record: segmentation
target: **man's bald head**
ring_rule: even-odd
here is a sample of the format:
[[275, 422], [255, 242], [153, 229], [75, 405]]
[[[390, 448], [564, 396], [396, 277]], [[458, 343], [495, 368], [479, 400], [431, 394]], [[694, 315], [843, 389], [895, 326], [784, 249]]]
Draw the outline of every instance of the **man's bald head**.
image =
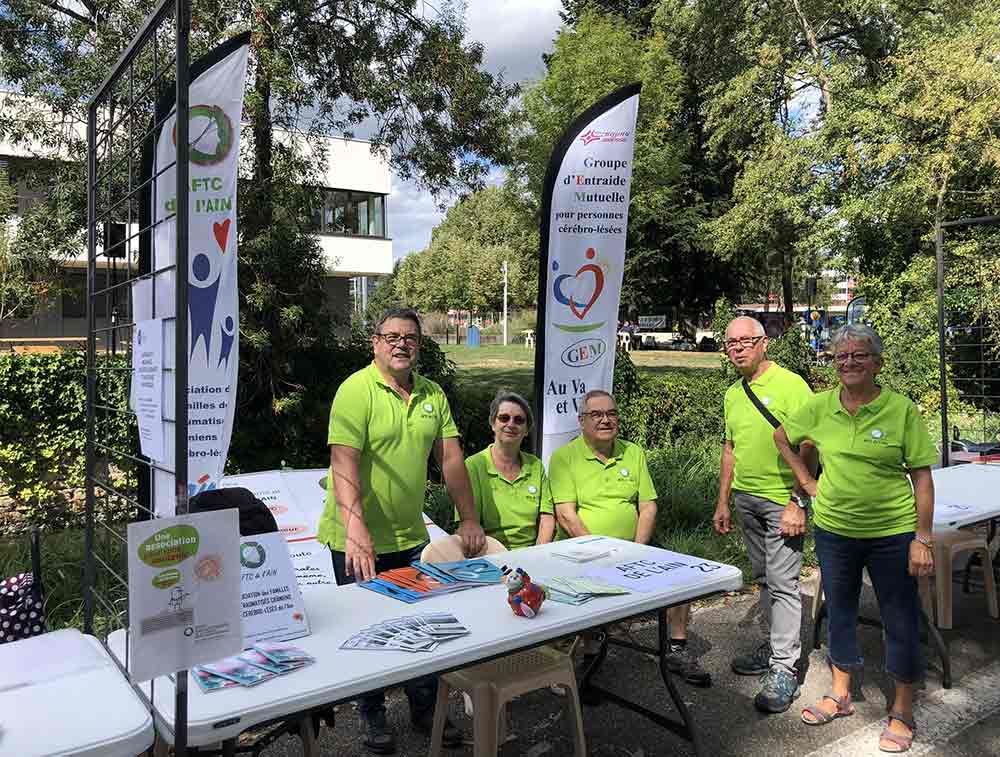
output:
[[766, 334], [763, 324], [758, 320], [749, 316], [738, 316], [729, 323], [726, 330], [726, 338], [732, 337], [737, 338], [745, 336], [765, 336]]

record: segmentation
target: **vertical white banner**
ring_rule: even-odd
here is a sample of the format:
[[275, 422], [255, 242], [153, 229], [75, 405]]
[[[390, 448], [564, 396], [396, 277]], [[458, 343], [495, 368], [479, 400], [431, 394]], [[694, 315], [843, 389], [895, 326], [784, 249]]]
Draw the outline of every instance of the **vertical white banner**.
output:
[[546, 466], [553, 451], [578, 435], [580, 400], [592, 389], [612, 390], [618, 315], [623, 274], [638, 100], [638, 84], [608, 95], [569, 127], [551, 160], [545, 186], [542, 245], [548, 253], [541, 256], [540, 285], [542, 304], [536, 365], [536, 400], [541, 418], [541, 456]]
[[[188, 412], [188, 496], [216, 487], [222, 477], [232, 433], [238, 376], [237, 185], [242, 113], [249, 45], [235, 40], [221, 46], [192, 67], [205, 69], [193, 77], [189, 91], [189, 163], [190, 169], [188, 271]], [[176, 222], [176, 172], [173, 165], [156, 176], [152, 215], [156, 222], [153, 240], [152, 271], [160, 270], [175, 262]], [[154, 168], [158, 171], [176, 160], [176, 114], [165, 120], [157, 140]], [[155, 513], [165, 516], [174, 514], [175, 499], [172, 475], [157, 470], [154, 489]], [[154, 293], [157, 316], [173, 316], [175, 276], [170, 272], [156, 275]], [[166, 354], [173, 363], [175, 324], [168, 320], [164, 338]], [[164, 378], [169, 415], [173, 419], [173, 373], [169, 370]], [[167, 425], [167, 465], [174, 464], [174, 425]]]

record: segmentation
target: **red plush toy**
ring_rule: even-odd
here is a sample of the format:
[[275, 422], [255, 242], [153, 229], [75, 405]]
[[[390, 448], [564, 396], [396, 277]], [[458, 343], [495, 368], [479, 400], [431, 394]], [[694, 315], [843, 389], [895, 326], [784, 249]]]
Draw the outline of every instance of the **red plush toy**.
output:
[[533, 583], [529, 575], [520, 568], [513, 569], [503, 566], [504, 579], [508, 592], [508, 603], [515, 615], [530, 618], [534, 617], [540, 610], [542, 604], [547, 597], [544, 585]]

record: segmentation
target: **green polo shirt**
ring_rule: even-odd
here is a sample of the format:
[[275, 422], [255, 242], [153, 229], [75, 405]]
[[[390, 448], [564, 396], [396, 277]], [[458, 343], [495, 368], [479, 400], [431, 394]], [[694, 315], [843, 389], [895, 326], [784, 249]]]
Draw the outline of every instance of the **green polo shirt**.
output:
[[859, 408], [855, 416], [850, 415], [841, 404], [839, 387], [816, 394], [813, 399], [784, 422], [783, 426], [791, 444], [810, 438], [817, 446], [823, 468], [815, 501], [814, 520], [820, 528], [848, 538], [877, 538], [914, 531], [917, 521], [914, 496], [908, 473], [911, 469], [932, 466], [940, 457], [913, 401], [884, 387], [875, 400]]
[[[437, 439], [459, 436], [446, 397], [439, 384], [413, 373], [413, 390], [407, 403], [387, 383], [374, 363], [348, 377], [338, 389], [331, 407], [328, 444], [344, 445], [360, 451], [359, 471], [364, 519], [378, 555], [415, 547], [429, 538], [422, 518], [429, 456]], [[324, 513], [320, 519], [318, 539], [338, 551], [345, 550], [345, 531], [332, 486], [328, 486]]]
[[[644, 452], [638, 445], [620, 439], [615, 441], [613, 456], [605, 463], [598, 458], [581, 435], [554, 452], [549, 463], [549, 475], [554, 503], [575, 502], [580, 519], [591, 533], [632, 541], [635, 537], [638, 519], [638, 503], [655, 500], [657, 495], [649, 473]], [[566, 538], [567, 534], [560, 529], [559, 538]]]
[[512, 482], [500, 475], [491, 457], [491, 446], [467, 458], [465, 462], [468, 471], [480, 522], [487, 535], [497, 539], [510, 550], [534, 545], [537, 539], [540, 513], [553, 514], [553, 501], [549, 482], [540, 459], [524, 451], [520, 452], [521, 469], [516, 479]]
[[[724, 398], [725, 438], [732, 443], [735, 466], [733, 486], [736, 490], [764, 498], [783, 506], [787, 504], [794, 485], [794, 474], [781, 457], [773, 441], [774, 428], [753, 404], [742, 387], [742, 381], [738, 381], [728, 388]], [[773, 363], [759, 377], [750, 382], [751, 389], [772, 414], [782, 423], [792, 414], [809, 401], [813, 395], [807, 383], [797, 374]]]

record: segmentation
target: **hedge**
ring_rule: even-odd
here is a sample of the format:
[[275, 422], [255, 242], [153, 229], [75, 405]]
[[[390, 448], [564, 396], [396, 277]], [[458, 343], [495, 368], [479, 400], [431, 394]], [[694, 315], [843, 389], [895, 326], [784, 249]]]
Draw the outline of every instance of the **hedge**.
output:
[[[84, 487], [86, 424], [86, 354], [77, 350], [51, 354], [24, 355], [11, 352], [0, 354], [0, 536], [12, 536], [37, 525], [47, 529], [82, 528], [85, 521]], [[226, 473], [252, 472], [286, 466], [296, 468], [322, 467], [328, 464], [327, 432], [330, 402], [342, 379], [371, 362], [370, 342], [358, 331], [348, 339], [337, 343], [320, 362], [329, 367], [322, 376], [311, 377], [307, 399], [294, 407], [270, 407], [265, 411], [250, 412], [255, 402], [243, 394], [245, 386], [241, 384], [237, 414]], [[471, 404], [465, 410], [455, 391], [455, 366], [429, 338], [421, 349], [420, 372], [441, 384], [455, 408], [459, 428], [475, 429], [481, 424]], [[97, 377], [98, 402], [107, 407], [127, 409], [130, 371], [127, 356], [99, 358]], [[138, 440], [131, 415], [102, 410], [97, 414], [96, 441], [132, 455], [138, 455]], [[127, 458], [113, 458], [98, 448], [98, 474], [124, 494], [134, 493], [136, 468]], [[117, 496], [98, 503], [97, 518], [110, 522], [128, 521], [134, 514], [128, 503]]]

